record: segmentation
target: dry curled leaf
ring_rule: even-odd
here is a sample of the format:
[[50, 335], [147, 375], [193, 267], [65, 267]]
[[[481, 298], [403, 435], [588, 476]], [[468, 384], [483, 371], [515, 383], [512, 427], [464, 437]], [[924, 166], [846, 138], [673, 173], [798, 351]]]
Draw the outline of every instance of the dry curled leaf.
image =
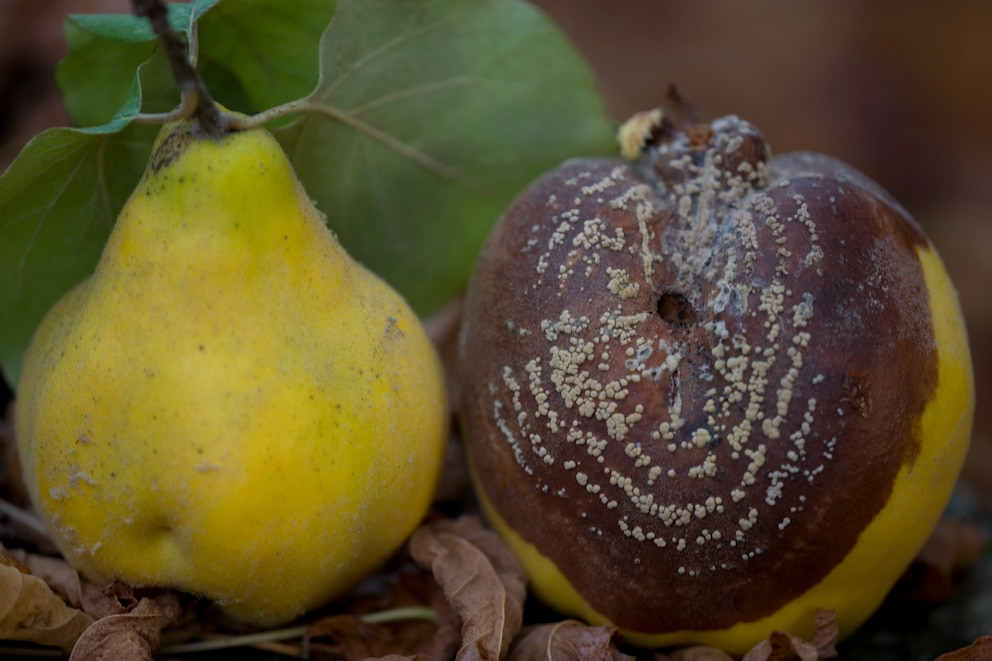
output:
[[[395, 572], [371, 578], [348, 602], [348, 617], [336, 615], [317, 621], [309, 627], [303, 643], [304, 657], [320, 661], [324, 659], [364, 659], [377, 657], [394, 661], [448, 661], [454, 657], [461, 644], [460, 622], [430, 571], [415, 565], [407, 559]], [[374, 625], [363, 623], [358, 618], [365, 616], [381, 617], [391, 612], [411, 608], [432, 609], [435, 616], [433, 620], [418, 618], [402, 618]], [[351, 631], [369, 639], [363, 642], [342, 640]]]
[[153, 653], [158, 650], [162, 631], [177, 622], [182, 609], [176, 593], [164, 592], [154, 598], [142, 597], [128, 613], [107, 616], [93, 623], [83, 634], [73, 648], [69, 661], [116, 661], [122, 659], [151, 661]]
[[131, 587], [119, 581], [112, 582], [108, 585], [99, 585], [81, 578], [77, 570], [62, 558], [27, 552], [21, 549], [5, 549], [0, 544], [0, 552], [26, 567], [30, 574], [42, 580], [69, 605], [80, 609], [95, 619], [124, 613], [131, 609], [138, 602]]
[[[0, 545], [0, 550], [8, 557], [15, 560], [27, 568], [31, 575], [35, 576], [44, 581], [57, 594], [70, 605], [78, 608], [82, 607], [82, 582], [77, 571], [61, 558], [44, 555], [29, 553], [21, 549], [5, 549]], [[95, 617], [100, 616], [89, 613]]]
[[794, 635], [774, 630], [766, 640], [758, 644], [745, 655], [743, 661], [784, 661], [796, 655], [801, 661], [817, 661], [837, 657], [835, 646], [839, 635], [834, 612], [819, 610], [816, 615], [816, 629], [812, 641], [806, 641]]
[[977, 639], [971, 644], [964, 648], [944, 654], [937, 658], [936, 661], [989, 661], [992, 657], [992, 635], [987, 635]]
[[899, 589], [910, 600], [927, 603], [938, 603], [948, 600], [957, 586], [957, 579], [979, 561], [988, 545], [988, 536], [973, 522], [942, 518], [912, 564], [901, 579]]
[[25, 572], [23, 563], [15, 561], [10, 563], [0, 563], [0, 640], [27, 641], [48, 646], [56, 646], [66, 650], [71, 649], [79, 637], [93, 622], [91, 617], [78, 609], [68, 606], [48, 585], [43, 579]]
[[527, 628], [518, 636], [510, 650], [508, 661], [633, 661], [633, 657], [622, 653], [611, 643], [615, 628], [607, 626], [590, 626], [575, 620], [565, 620], [559, 622], [546, 624]]
[[402, 641], [397, 641], [394, 632], [387, 626], [363, 622], [359, 617], [347, 614], [342, 614], [323, 618], [308, 629], [305, 640], [305, 649], [310, 646], [315, 639], [327, 639], [328, 643], [324, 645], [319, 654], [307, 654], [308, 658], [342, 658], [348, 661], [360, 661], [364, 659], [379, 658], [395, 652], [404, 645]]
[[522, 623], [523, 604], [526, 596], [526, 578], [519, 560], [494, 532], [485, 528], [476, 516], [463, 516], [456, 520], [440, 520], [419, 528], [410, 541], [410, 553], [418, 564], [431, 570], [462, 623], [462, 646], [457, 655], [458, 660], [484, 659], [491, 661], [504, 658]]

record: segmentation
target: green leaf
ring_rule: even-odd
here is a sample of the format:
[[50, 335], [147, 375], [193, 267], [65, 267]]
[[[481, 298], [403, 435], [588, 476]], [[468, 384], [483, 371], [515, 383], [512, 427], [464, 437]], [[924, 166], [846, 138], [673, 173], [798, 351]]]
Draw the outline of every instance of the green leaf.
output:
[[240, 102], [211, 86], [212, 94], [228, 107], [249, 114], [304, 97], [313, 90], [318, 76], [318, 47], [322, 32], [334, 16], [335, 4], [334, 0], [294, 0], [291, 4], [281, 0], [226, 0], [201, 19], [199, 26], [201, 65], [227, 68], [243, 88], [251, 105], [245, 108]]
[[[125, 44], [130, 44], [154, 41], [156, 38], [147, 20], [131, 14], [74, 14], [67, 17], [66, 38], [70, 53], [97, 40]], [[205, 12], [217, 4], [220, 0], [197, 0], [189, 3], [168, 3], [169, 20], [174, 30], [188, 35], [191, 27]]]
[[[76, 124], [84, 126], [100, 125], [109, 121], [129, 97], [129, 85], [135, 75], [136, 68], [150, 57], [155, 48], [155, 43], [145, 43], [129, 44], [125, 47], [102, 41], [95, 41], [62, 60], [56, 71], [56, 81], [61, 90], [63, 102], [69, 115]], [[98, 88], [103, 93], [95, 93]]]
[[[201, 0], [193, 4], [169, 4], [169, 16], [172, 27], [190, 38], [193, 22], [198, 21], [199, 69], [213, 96], [228, 108], [249, 114], [303, 97], [313, 90], [318, 76], [317, 52], [320, 36], [334, 14], [334, 0], [297, 0], [290, 4], [279, 0]], [[124, 101], [136, 67], [147, 59], [155, 48], [155, 38], [146, 21], [134, 15], [71, 15], [64, 26], [71, 53], [59, 65], [55, 76], [70, 116], [78, 126], [99, 125], [109, 121]]]
[[132, 125], [117, 133], [102, 133], [63, 128], [50, 129], [35, 137], [0, 178], [0, 309], [0, 363], [11, 383], [16, 384], [22, 354], [34, 329], [48, 308], [66, 291], [92, 271], [120, 208], [142, 174], [157, 127]]
[[435, 311], [465, 285], [482, 242], [503, 208], [535, 177], [571, 156], [615, 153], [612, 130], [585, 63], [547, 18], [527, 3], [508, 0], [338, 0], [338, 13], [321, 40], [321, 78], [304, 115], [277, 134], [305, 187], [351, 254], [400, 290], [421, 315]]
[[[156, 48], [155, 37], [146, 20], [135, 16], [120, 14], [94, 14], [90, 15], [69, 15], [64, 26], [70, 54], [60, 62], [56, 72], [56, 78], [67, 112], [75, 124], [82, 126], [95, 126], [110, 122], [127, 98], [137, 67], [148, 59]], [[201, 0], [194, 4], [168, 4], [170, 24], [178, 31], [189, 36], [194, 22], [220, 0]], [[178, 102], [177, 92], [172, 105]]]

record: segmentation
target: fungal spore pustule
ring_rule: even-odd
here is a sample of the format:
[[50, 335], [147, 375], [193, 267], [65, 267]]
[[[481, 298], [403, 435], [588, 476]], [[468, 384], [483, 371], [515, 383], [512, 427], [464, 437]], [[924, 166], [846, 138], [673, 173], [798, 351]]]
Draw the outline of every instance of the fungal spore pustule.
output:
[[[673, 126], [657, 113], [629, 158], [576, 159], [545, 175], [519, 196], [494, 229], [482, 253], [467, 297], [460, 349], [461, 417], [478, 491], [488, 516], [523, 558], [536, 592], [556, 607], [595, 622], [613, 622], [632, 640], [647, 645], [700, 642], [743, 651], [774, 628], [805, 632], [818, 608], [836, 610], [844, 633], [870, 615], [928, 534], [947, 500], [967, 446], [972, 404], [970, 362], [955, 294], [931, 245], [909, 214], [875, 183], [837, 160], [808, 152], [773, 157], [758, 129], [733, 115], [705, 125]], [[860, 592], [855, 606], [843, 601], [848, 588]]]

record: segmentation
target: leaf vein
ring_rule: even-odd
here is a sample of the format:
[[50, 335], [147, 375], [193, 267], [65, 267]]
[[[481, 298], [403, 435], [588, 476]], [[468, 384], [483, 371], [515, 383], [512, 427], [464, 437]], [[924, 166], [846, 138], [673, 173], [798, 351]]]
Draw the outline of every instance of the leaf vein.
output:
[[483, 194], [482, 189], [476, 184], [453, 168], [411, 145], [367, 123], [345, 111], [328, 104], [312, 101], [305, 104], [304, 109], [313, 112], [326, 116], [384, 145], [436, 175], [466, 188], [478, 194]]
[[361, 105], [352, 108], [349, 113], [357, 116], [369, 110], [390, 104], [399, 101], [416, 98], [438, 92], [469, 85], [478, 81], [474, 76], [458, 76], [447, 79], [436, 81], [381, 96], [375, 99], [367, 101]]
[[37, 208], [36, 212], [39, 216], [28, 241], [23, 250], [21, 258], [18, 263], [17, 274], [14, 290], [14, 296], [19, 299], [23, 288], [23, 277], [26, 267], [27, 259], [32, 252], [36, 241], [53, 210], [85, 163], [87, 159], [83, 158], [78, 161], [49, 203]]
[[[452, 16], [400, 34], [359, 58], [343, 69], [336, 79], [325, 88], [322, 81], [314, 93], [326, 98], [340, 85], [365, 66], [394, 49], [399, 47], [409, 40], [425, 36], [443, 27], [454, 20]], [[322, 69], [321, 76], [325, 73]]]

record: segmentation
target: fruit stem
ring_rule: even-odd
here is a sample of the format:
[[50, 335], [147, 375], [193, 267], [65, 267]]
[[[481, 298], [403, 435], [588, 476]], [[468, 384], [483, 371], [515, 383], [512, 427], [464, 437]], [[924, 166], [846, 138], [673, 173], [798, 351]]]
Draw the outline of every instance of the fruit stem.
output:
[[147, 18], [154, 32], [159, 39], [182, 97], [180, 108], [192, 109], [188, 115], [196, 118], [203, 133], [209, 136], [218, 137], [230, 131], [229, 117], [219, 108], [191, 62], [187, 44], [171, 26], [168, 19], [168, 10], [163, 0], [133, 0], [134, 11], [137, 16]]

